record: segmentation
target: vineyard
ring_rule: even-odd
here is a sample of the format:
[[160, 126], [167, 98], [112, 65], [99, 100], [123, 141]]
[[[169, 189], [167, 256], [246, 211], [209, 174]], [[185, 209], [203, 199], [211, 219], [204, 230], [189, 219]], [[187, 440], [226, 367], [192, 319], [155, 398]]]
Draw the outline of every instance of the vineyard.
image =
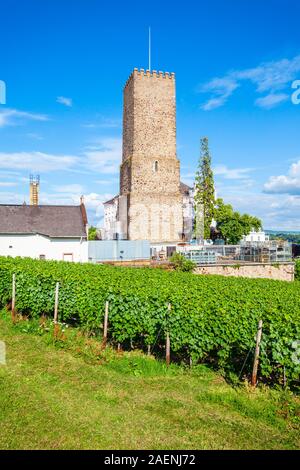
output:
[[[300, 356], [297, 342], [300, 338], [300, 295], [298, 282], [291, 283], [259, 279], [229, 278], [218, 276], [198, 276], [188, 273], [166, 272], [158, 269], [113, 267], [100, 265], [79, 264], [6, 258], [0, 257], [0, 301], [2, 307], [10, 303], [12, 296], [12, 275], [16, 277], [16, 308], [18, 312], [37, 318], [44, 315], [53, 317], [56, 282], [59, 282], [59, 305], [58, 312], [60, 321], [76, 323], [90, 331], [99, 332], [102, 327], [105, 301], [109, 301], [109, 341], [113, 344], [121, 343], [124, 348], [151, 349], [157, 356], [164, 351], [166, 333], [169, 332], [173, 359], [184, 361], [203, 362], [217, 367], [229, 373], [248, 374], [251, 367], [258, 321], [262, 319], [263, 323], [259, 376], [268, 381], [281, 382], [284, 375], [286, 382], [298, 381], [300, 371]], [[167, 310], [170, 302], [172, 310]]]

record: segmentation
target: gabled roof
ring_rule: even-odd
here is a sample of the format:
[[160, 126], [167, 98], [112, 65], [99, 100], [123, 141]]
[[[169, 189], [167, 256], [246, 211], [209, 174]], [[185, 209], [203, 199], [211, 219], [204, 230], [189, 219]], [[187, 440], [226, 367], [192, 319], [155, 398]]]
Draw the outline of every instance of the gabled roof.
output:
[[180, 182], [180, 191], [183, 195], [184, 194], [188, 195], [189, 193], [193, 188], [192, 188], [184, 183], [182, 182]]
[[116, 195], [116, 196], [109, 200], [103, 203], [103, 205], [109, 204], [113, 204], [115, 201], [115, 200], [119, 198], [119, 195]]
[[24, 205], [0, 205], [0, 234], [29, 234], [38, 233], [53, 238], [75, 238], [86, 237], [86, 230], [87, 218], [84, 204], [77, 206], [64, 206], [42, 205], [38, 206]]

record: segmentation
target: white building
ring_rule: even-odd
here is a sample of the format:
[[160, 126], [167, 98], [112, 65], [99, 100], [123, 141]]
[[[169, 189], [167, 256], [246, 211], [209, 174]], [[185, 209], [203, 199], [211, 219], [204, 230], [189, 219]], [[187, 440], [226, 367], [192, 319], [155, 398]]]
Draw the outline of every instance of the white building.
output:
[[185, 241], [190, 241], [192, 237], [193, 232], [194, 212], [194, 189], [184, 183], [180, 182], [180, 191], [182, 195], [183, 219], [183, 233], [184, 237], [183, 237]]
[[82, 203], [78, 206], [66, 206], [4, 205], [0, 205], [0, 256], [17, 256], [41, 259], [86, 262], [88, 261], [88, 250], [87, 231], [88, 225], [86, 212], [84, 204]]
[[243, 237], [242, 242], [265, 242], [269, 241], [269, 236], [264, 233], [266, 232], [262, 231], [257, 231], [257, 232], [253, 230], [248, 235], [244, 236]]
[[104, 232], [103, 239], [108, 240], [112, 240], [117, 238], [117, 234], [119, 234], [120, 230], [119, 231], [118, 216], [119, 196], [115, 196], [115, 197], [108, 201], [104, 203]]

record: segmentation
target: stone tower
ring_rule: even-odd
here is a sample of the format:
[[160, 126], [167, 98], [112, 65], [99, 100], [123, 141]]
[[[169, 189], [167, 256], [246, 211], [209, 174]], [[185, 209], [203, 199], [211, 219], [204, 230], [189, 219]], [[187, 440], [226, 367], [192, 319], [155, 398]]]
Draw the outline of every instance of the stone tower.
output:
[[152, 242], [173, 242], [181, 240], [183, 228], [182, 197], [180, 190], [180, 165], [176, 152], [176, 113], [175, 90], [175, 74], [153, 72], [135, 69], [124, 87], [123, 130], [123, 154], [120, 172], [120, 209], [119, 218], [127, 221], [127, 238], [131, 240], [146, 239]]

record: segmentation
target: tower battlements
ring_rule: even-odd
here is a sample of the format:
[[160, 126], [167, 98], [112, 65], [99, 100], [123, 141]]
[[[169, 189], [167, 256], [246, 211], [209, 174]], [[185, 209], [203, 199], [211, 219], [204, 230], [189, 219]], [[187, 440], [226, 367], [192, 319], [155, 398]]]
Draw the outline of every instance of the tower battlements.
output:
[[130, 82], [131, 82], [134, 77], [139, 78], [149, 77], [153, 78], [162, 79], [168, 79], [175, 80], [175, 73], [173, 72], [169, 73], [169, 72], [158, 71], [154, 70], [149, 70], [134, 68], [133, 72], [131, 74], [125, 84], [124, 88], [126, 88]]

